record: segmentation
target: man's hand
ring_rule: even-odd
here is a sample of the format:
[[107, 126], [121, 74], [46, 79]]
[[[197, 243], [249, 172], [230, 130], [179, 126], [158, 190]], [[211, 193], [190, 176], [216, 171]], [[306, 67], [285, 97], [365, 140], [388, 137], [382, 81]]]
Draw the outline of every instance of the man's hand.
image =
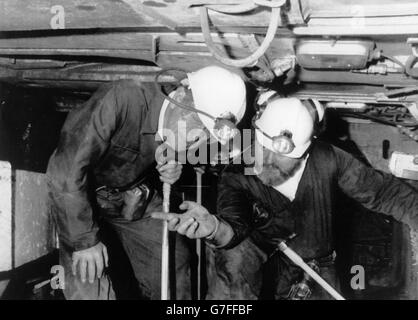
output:
[[152, 218], [168, 221], [168, 229], [171, 231], [175, 231], [192, 239], [199, 238], [204, 238], [210, 235], [215, 231], [216, 225], [215, 217], [208, 212], [203, 206], [191, 201], [185, 201], [180, 206], [180, 210], [188, 210], [182, 214], [155, 212], [151, 214]]
[[77, 268], [80, 274], [80, 278], [83, 283], [86, 281], [88, 274], [88, 279], [90, 283], [93, 283], [96, 277], [100, 279], [103, 273], [104, 267], [108, 267], [108, 255], [106, 246], [100, 242], [92, 247], [87, 249], [74, 252], [72, 256], [72, 270], [74, 277], [77, 273]]
[[182, 171], [182, 164], [172, 161], [167, 162], [169, 163], [164, 164], [160, 164], [156, 167], [160, 174], [160, 180], [164, 183], [173, 184], [180, 178]]

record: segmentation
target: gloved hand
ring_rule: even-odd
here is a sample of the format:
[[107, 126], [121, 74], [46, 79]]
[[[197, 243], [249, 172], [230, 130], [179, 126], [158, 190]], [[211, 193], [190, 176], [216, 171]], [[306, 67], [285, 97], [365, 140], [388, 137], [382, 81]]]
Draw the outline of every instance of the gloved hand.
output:
[[160, 175], [160, 180], [164, 183], [173, 184], [180, 178], [182, 171], [182, 164], [177, 162], [171, 161], [168, 162], [164, 164], [158, 164], [156, 168], [159, 171]]
[[72, 259], [72, 272], [75, 277], [78, 269], [80, 276], [80, 278], [83, 283], [86, 281], [88, 274], [88, 279], [90, 283], [93, 283], [96, 278], [100, 279], [103, 273], [104, 267], [108, 267], [108, 255], [106, 247], [101, 241], [94, 246], [87, 249], [82, 250], [73, 252]]

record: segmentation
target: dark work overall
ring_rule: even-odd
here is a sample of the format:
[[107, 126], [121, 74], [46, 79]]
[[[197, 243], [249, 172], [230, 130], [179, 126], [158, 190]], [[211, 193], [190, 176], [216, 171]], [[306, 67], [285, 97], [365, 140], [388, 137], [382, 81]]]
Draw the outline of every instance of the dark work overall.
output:
[[[377, 171], [361, 162], [349, 154], [333, 146], [319, 142], [314, 143], [293, 202], [273, 188], [265, 185], [255, 176], [246, 176], [234, 169], [224, 173], [220, 181], [218, 199], [218, 217], [228, 223], [234, 231], [234, 236], [230, 243], [223, 248], [209, 250], [211, 267], [209, 269], [209, 299], [258, 299], [262, 297], [266, 288], [273, 287], [271, 297], [278, 299], [286, 298], [293, 284], [297, 283], [303, 275], [302, 271], [291, 263], [288, 258], [278, 253], [269, 258], [279, 242], [286, 239], [294, 232], [297, 236], [287, 244], [307, 262], [313, 259], [318, 262], [321, 276], [333, 286], [339, 287], [333, 262], [334, 242], [334, 220], [337, 213], [335, 209], [338, 192], [342, 192], [370, 210], [389, 215], [416, 228], [418, 224], [418, 193], [408, 185], [389, 174]], [[314, 288], [312, 299], [321, 299], [330, 297], [320, 288]]]
[[[124, 207], [123, 192], [134, 188], [138, 182], [151, 171], [155, 169], [155, 151], [159, 143], [156, 139], [159, 113], [164, 100], [157, 95], [155, 86], [125, 80], [106, 84], [99, 88], [88, 101], [78, 108], [70, 112], [62, 129], [59, 143], [49, 162], [47, 172], [51, 209], [58, 228], [61, 262], [66, 270], [66, 284], [65, 295], [67, 299], [113, 299], [115, 295], [106, 276], [92, 284], [82, 282], [71, 274], [72, 252], [90, 248], [100, 241], [106, 245], [109, 251], [110, 275], [115, 274], [122, 278], [132, 271], [134, 275], [133, 279], [126, 278], [118, 291], [122, 292], [122, 298], [130, 298], [123, 294], [134, 281], [142, 299], [160, 299], [160, 293], [162, 222], [149, 218], [152, 211], [161, 211], [162, 199], [156, 190], [162, 187], [156, 172], [156, 178], [148, 185], [151, 192], [140, 210], [141, 214], [134, 217], [126, 217], [122, 213]], [[175, 270], [173, 278], [177, 282], [172, 288], [173, 297], [180, 299], [190, 299], [189, 253], [186, 238], [178, 235], [173, 240], [173, 253], [171, 269]], [[117, 246], [114, 241], [109, 241], [109, 233], [123, 245]], [[121, 265], [122, 260], [128, 260], [127, 264]]]

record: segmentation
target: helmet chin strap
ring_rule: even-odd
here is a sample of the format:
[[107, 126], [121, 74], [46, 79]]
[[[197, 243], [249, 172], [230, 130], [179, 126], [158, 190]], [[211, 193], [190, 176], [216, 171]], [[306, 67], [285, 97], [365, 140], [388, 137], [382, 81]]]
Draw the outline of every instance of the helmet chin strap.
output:
[[255, 129], [259, 130], [262, 134], [270, 140], [271, 140], [273, 152], [284, 155], [289, 154], [295, 149], [295, 144], [293, 140], [292, 139], [293, 134], [288, 130], [283, 130], [279, 135], [272, 137], [265, 132], [259, 127], [255, 124], [255, 120], [253, 124], [253, 125]]

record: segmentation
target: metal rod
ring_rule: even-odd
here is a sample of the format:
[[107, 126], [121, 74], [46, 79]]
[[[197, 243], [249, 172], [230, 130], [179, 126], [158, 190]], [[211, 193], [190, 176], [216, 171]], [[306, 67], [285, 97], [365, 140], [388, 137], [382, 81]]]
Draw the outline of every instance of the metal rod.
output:
[[[169, 285], [169, 239], [168, 224], [166, 220], [163, 221], [162, 244], [162, 248], [161, 271], [161, 300], [169, 300], [169, 294], [170, 290]], [[171, 186], [167, 183], [163, 183], [163, 212], [169, 213], [169, 209]]]
[[[201, 286], [202, 264], [202, 243], [200, 239], [196, 239], [196, 252], [198, 260], [197, 271], [197, 299], [201, 301]], [[196, 173], [196, 201], [200, 206], [202, 203], [202, 177], [203, 173], [200, 167], [195, 169]]]

